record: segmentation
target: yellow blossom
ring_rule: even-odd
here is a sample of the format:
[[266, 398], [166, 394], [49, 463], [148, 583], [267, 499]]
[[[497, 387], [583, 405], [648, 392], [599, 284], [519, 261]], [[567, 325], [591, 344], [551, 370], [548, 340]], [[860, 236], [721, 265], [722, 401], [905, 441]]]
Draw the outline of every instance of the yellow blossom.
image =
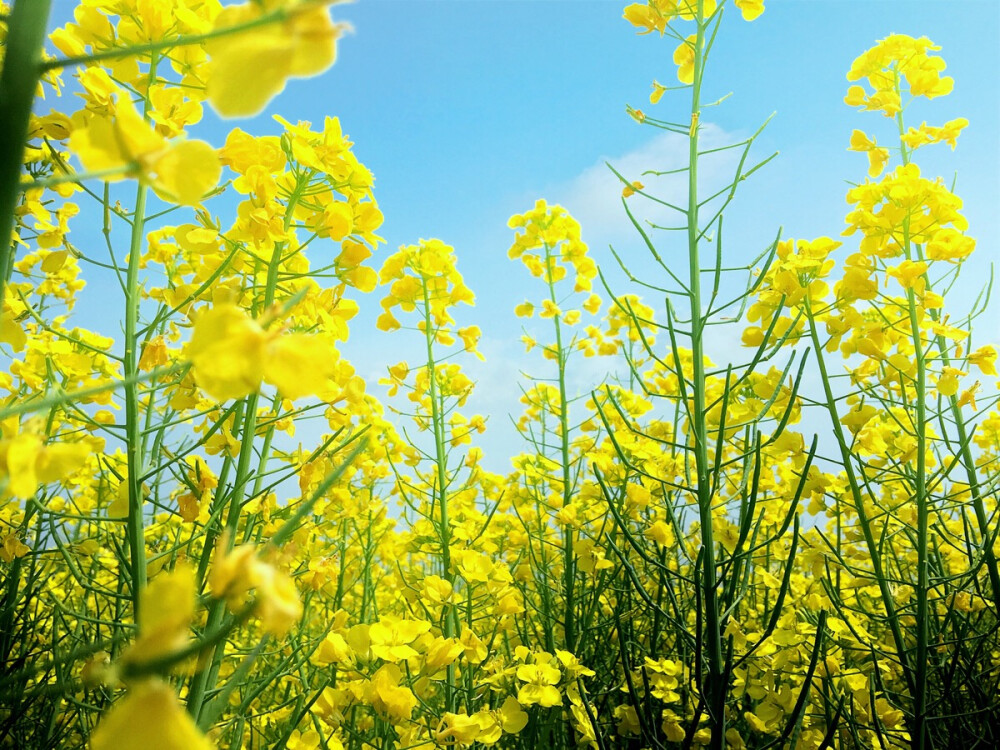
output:
[[425, 621], [409, 620], [387, 617], [372, 625], [369, 630], [369, 635], [372, 653], [378, 657], [390, 662], [398, 662], [413, 658], [419, 655], [410, 645], [416, 638], [430, 629], [430, 623]]
[[521, 705], [531, 705], [538, 704], [544, 707], [549, 707], [558, 705], [563, 701], [559, 691], [555, 686], [559, 681], [561, 676], [560, 670], [550, 664], [541, 662], [530, 664], [524, 664], [518, 667], [516, 673], [518, 679], [527, 684], [521, 686], [517, 695], [517, 699]]
[[192, 364], [198, 385], [214, 398], [221, 401], [245, 396], [257, 390], [264, 375], [264, 358], [267, 336], [262, 328], [235, 305], [225, 304], [216, 306], [199, 316], [186, 352]]
[[631, 197], [636, 191], [644, 189], [644, 184], [639, 181], [634, 181], [623, 188], [622, 193], [622, 197], [625, 198]]
[[650, 103], [654, 104], [658, 103], [664, 93], [668, 88], [654, 80], [652, 84], [653, 91], [650, 95]]
[[[333, 22], [326, 7], [314, 6], [303, 10], [293, 10], [289, 18], [279, 23], [271, 23], [237, 34], [219, 36], [205, 46], [211, 58], [207, 73], [209, 102], [222, 117], [244, 117], [259, 113], [273, 97], [282, 91], [288, 78], [313, 76], [327, 69], [336, 60], [336, 42], [341, 30]], [[258, 3], [245, 3], [226, 7], [215, 19], [215, 28], [222, 28], [250, 22], [261, 15], [262, 5]]]
[[186, 205], [197, 205], [207, 193], [217, 185], [221, 172], [221, 165], [216, 151], [204, 141], [192, 140], [169, 142], [139, 115], [131, 101], [121, 93], [110, 117], [93, 114], [82, 126], [75, 128], [70, 139], [70, 147], [80, 160], [85, 169], [110, 173], [103, 178], [110, 181], [124, 178], [129, 170], [135, 168], [140, 179], [149, 182], [161, 198]]
[[208, 750], [212, 750], [216, 746], [199, 731], [192, 717], [181, 705], [171, 687], [158, 680], [152, 680], [135, 686], [102, 717], [90, 738], [90, 750]]
[[693, 34], [688, 36], [685, 40], [678, 45], [673, 54], [673, 61], [678, 67], [677, 76], [681, 83], [688, 84], [692, 84], [694, 80], [694, 69], [696, 56], [695, 47], [697, 36]]
[[308, 395], [318, 395], [327, 389], [336, 369], [338, 356], [331, 340], [326, 336], [297, 333], [283, 334], [279, 331], [265, 331], [239, 307], [224, 302], [198, 316], [186, 353], [192, 364], [197, 383], [207, 394], [220, 401], [243, 397], [258, 390], [263, 380], [275, 386], [283, 396], [292, 400]]
[[735, 4], [741, 11], [743, 20], [750, 22], [759, 17], [764, 11], [764, 5], [763, 0], [735, 0]]
[[998, 354], [996, 348], [991, 345], [986, 345], [968, 354], [967, 360], [969, 364], [978, 367], [983, 375], [997, 376], [996, 362]]

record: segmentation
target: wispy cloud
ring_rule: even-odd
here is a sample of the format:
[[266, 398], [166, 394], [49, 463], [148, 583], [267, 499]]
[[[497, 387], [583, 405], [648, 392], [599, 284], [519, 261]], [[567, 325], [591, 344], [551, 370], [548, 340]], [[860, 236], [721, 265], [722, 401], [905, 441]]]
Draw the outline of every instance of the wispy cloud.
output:
[[[554, 202], [562, 204], [581, 222], [585, 239], [596, 249], [629, 241], [637, 235], [621, 203], [623, 185], [609, 165], [630, 182], [637, 180], [644, 184], [646, 192], [664, 202], [683, 207], [687, 203], [688, 176], [686, 171], [658, 176], [649, 172], [670, 172], [687, 167], [689, 142], [686, 136], [664, 131], [639, 147], [624, 154], [602, 157], [571, 180], [552, 187], [548, 192]], [[714, 153], [702, 158], [699, 165], [699, 192], [702, 196], [714, 193], [731, 181], [740, 154], [737, 149]], [[677, 226], [683, 223], [683, 216], [670, 208], [637, 195], [629, 199], [631, 208], [636, 217], [661, 226]], [[737, 142], [740, 138], [708, 122], [701, 127], [700, 150], [707, 151]]]

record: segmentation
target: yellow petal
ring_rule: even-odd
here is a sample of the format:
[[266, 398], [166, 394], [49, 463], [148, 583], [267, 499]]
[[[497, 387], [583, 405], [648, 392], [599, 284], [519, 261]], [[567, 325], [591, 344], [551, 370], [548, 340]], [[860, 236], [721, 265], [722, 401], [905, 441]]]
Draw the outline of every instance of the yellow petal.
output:
[[280, 32], [280, 27], [271, 26], [263, 30], [222, 38], [210, 47], [212, 58], [208, 68], [207, 92], [209, 101], [218, 114], [223, 117], [251, 116], [260, 113], [272, 98], [282, 91], [289, 73], [295, 51], [292, 38]]
[[129, 513], [129, 494], [127, 481], [122, 481], [118, 488], [114, 499], [109, 505], [106, 511], [108, 518], [126, 518]]
[[9, 314], [4, 314], [0, 320], [0, 343], [8, 344], [16, 352], [22, 351], [27, 341], [27, 337], [21, 325]]
[[141, 630], [145, 633], [167, 628], [185, 631], [195, 614], [196, 594], [195, 571], [188, 565], [180, 563], [171, 571], [156, 577], [142, 593], [141, 604]]
[[56, 443], [47, 446], [37, 460], [36, 467], [39, 482], [43, 484], [60, 480], [83, 465], [91, 451], [90, 447], [84, 443]]
[[316, 395], [327, 388], [330, 377], [333, 373], [338, 354], [330, 342], [321, 337], [304, 334], [289, 334], [277, 338], [269, 347], [264, 370], [264, 378], [270, 383], [276, 386], [283, 396], [293, 400], [310, 395]]
[[42, 449], [42, 442], [37, 436], [29, 434], [19, 434], [6, 443], [5, 460], [9, 494], [21, 499], [33, 497], [38, 487], [39, 482], [36, 472], [37, 461]]
[[[75, 129], [69, 140], [69, 150], [78, 157], [85, 170], [90, 171], [102, 171], [114, 169], [125, 169], [130, 161], [124, 154], [116, 138], [115, 131], [110, 119], [94, 115], [85, 126]], [[103, 178], [108, 181], [123, 179], [125, 175], [117, 175]]]
[[200, 732], [191, 716], [180, 704], [172, 688], [158, 680], [138, 685], [131, 689], [124, 699], [115, 704], [103, 717], [90, 738], [90, 750], [214, 750], [214, 744]]
[[220, 401], [249, 395], [259, 387], [264, 371], [263, 361], [266, 335], [257, 323], [248, 317], [244, 311], [234, 305], [221, 304], [202, 314], [195, 323], [195, 329], [187, 349], [187, 354], [193, 366], [195, 379], [199, 386], [212, 397]]
[[187, 643], [188, 629], [195, 614], [197, 593], [194, 569], [180, 562], [172, 571], [159, 575], [141, 593], [141, 608], [140, 637], [130, 646], [123, 656], [123, 660], [135, 663], [147, 662], [182, 648]]
[[333, 23], [327, 8], [319, 7], [297, 15], [289, 22], [287, 30], [295, 39], [294, 52], [291, 60], [290, 75], [301, 77], [313, 76], [322, 72], [334, 64], [336, 57], [336, 40], [339, 34], [338, 29]]
[[120, 97], [116, 105], [115, 134], [122, 144], [125, 157], [130, 160], [138, 160], [153, 154], [157, 154], [167, 148], [168, 142], [164, 137], [156, 132], [151, 124], [144, 119], [130, 99]]
[[180, 142], [168, 150], [150, 167], [156, 174], [153, 184], [154, 189], [160, 197], [184, 205], [197, 205], [206, 194], [217, 186], [221, 173], [221, 163], [215, 149], [206, 142], [198, 140]]

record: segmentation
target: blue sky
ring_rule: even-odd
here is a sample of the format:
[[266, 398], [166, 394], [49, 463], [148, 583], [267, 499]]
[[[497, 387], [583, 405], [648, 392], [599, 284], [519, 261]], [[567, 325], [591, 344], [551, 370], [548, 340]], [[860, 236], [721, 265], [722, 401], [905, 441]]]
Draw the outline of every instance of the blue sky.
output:
[[[523, 354], [512, 306], [526, 297], [537, 298], [541, 291], [523, 269], [505, 258], [512, 235], [506, 218], [531, 206], [537, 197], [564, 204], [577, 216], [599, 262], [614, 271], [608, 242], [642, 267], [641, 251], [622, 215], [618, 187], [603, 162], [653, 170], [675, 165], [686, 145], [638, 124], [625, 114], [626, 103], [664, 119], [681, 119], [688, 106], [687, 92], [668, 92], [656, 107], [648, 103], [652, 79], [676, 84], [672, 39], [639, 35], [622, 17], [623, 2], [363, 0], [334, 10], [356, 30], [342, 42], [337, 66], [316, 82], [294, 83], [271, 107], [315, 122], [334, 112], [356, 143], [356, 153], [376, 174], [376, 194], [387, 219], [383, 231], [390, 248], [434, 236], [456, 246], [462, 270], [479, 301], [463, 318], [484, 328], [487, 365], [473, 368], [481, 383], [475, 406], [492, 415], [487, 453], [500, 453], [488, 463], [499, 469], [520, 445], [503, 414], [520, 410], [513, 382], [519, 368], [545, 372], [539, 357]], [[998, 253], [1000, 190], [1000, 76], [1000, 4], [993, 2], [855, 2], [848, 0], [775, 0], [757, 21], [746, 24], [731, 8], [713, 52], [705, 100], [734, 95], [702, 116], [714, 129], [705, 135], [721, 143], [747, 136], [773, 112], [777, 113], [758, 143], [758, 157], [780, 149], [781, 155], [750, 180], [727, 215], [728, 257], [745, 262], [769, 242], [781, 225], [786, 236], [838, 235], [844, 225], [846, 182], [865, 179], [867, 157], [846, 151], [852, 128], [860, 128], [891, 145], [894, 124], [877, 114], [856, 112], [842, 103], [850, 61], [889, 32], [928, 36], [938, 45], [957, 86], [951, 96], [915, 104], [910, 124], [943, 122], [962, 115], [971, 121], [955, 153], [940, 145], [919, 155], [926, 175], [959, 176], [957, 191], [965, 200], [971, 233], [981, 241], [961, 288], [973, 289]], [[393, 337], [360, 331], [359, 368], [383, 367], [385, 340], [407, 352], [404, 332]], [[576, 387], [588, 389], [607, 363], [580, 362]], [[995, 317], [981, 323], [981, 338], [995, 340], [1000, 333]]]
[[[513, 235], [506, 225], [509, 215], [529, 209], [537, 197], [565, 205], [576, 215], [598, 261], [610, 269], [609, 243], [642, 268], [641, 250], [619, 207], [620, 187], [604, 166], [605, 160], [632, 172], [676, 166], [686, 144], [633, 121], [624, 111], [627, 103], [661, 119], [685, 119], [689, 94], [669, 91], [655, 107], [648, 102], [652, 79], [676, 85], [672, 39], [639, 35], [622, 17], [623, 2], [607, 0], [363, 0], [333, 7], [334, 18], [352, 23], [355, 31], [340, 42], [338, 63], [320, 78], [292, 81], [263, 115], [248, 121], [221, 123], [208, 118], [197, 134], [219, 145], [232, 125], [257, 134], [279, 132], [271, 114], [320, 123], [326, 115], [338, 115], [361, 160], [373, 171], [389, 249], [435, 236], [456, 247], [467, 283], [478, 296], [477, 306], [462, 313], [460, 323], [481, 325], [487, 364], [468, 367], [481, 384], [472, 409], [492, 414], [487, 463], [497, 470], [521, 447], [505, 415], [519, 410], [515, 382], [519, 368], [545, 373], [542, 359], [522, 353], [521, 324], [511, 313], [515, 303], [542, 295], [536, 281], [505, 257]], [[962, 115], [971, 121], [954, 153], [942, 145], [928, 148], [918, 158], [926, 175], [958, 176], [957, 192], [965, 199], [971, 234], [981, 242], [959, 289], [967, 293], [980, 283], [998, 252], [1000, 192], [1000, 4], [992, 0], [768, 0], [765, 15], [748, 24], [730, 7], [711, 59], [705, 101], [733, 92], [724, 104], [703, 113], [706, 142], [722, 144], [745, 137], [773, 112], [777, 114], [754, 149], [758, 158], [780, 149], [781, 155], [748, 181], [727, 216], [727, 257], [737, 264], [755, 256], [783, 226], [785, 236], [837, 235], [844, 225], [846, 183], [866, 178], [867, 157], [846, 151], [852, 128], [860, 128], [887, 144], [893, 143], [893, 123], [876, 114], [857, 112], [843, 104], [848, 66], [855, 57], [890, 32], [929, 36], [938, 45], [956, 84], [952, 96], [917, 103], [907, 122], [939, 124]], [[369, 296], [346, 351], [366, 377], [377, 378], [386, 366], [408, 355], [415, 362], [420, 343], [374, 330], [378, 293]], [[577, 387], [588, 390], [604, 365], [580, 366]], [[1000, 338], [996, 314], [980, 323], [980, 343]], [[729, 167], [721, 162], [707, 183], [723, 181]], [[73, 4], [57, 0], [57, 14], [65, 14]], [[638, 291], [627, 287], [611, 269], [619, 291]]]

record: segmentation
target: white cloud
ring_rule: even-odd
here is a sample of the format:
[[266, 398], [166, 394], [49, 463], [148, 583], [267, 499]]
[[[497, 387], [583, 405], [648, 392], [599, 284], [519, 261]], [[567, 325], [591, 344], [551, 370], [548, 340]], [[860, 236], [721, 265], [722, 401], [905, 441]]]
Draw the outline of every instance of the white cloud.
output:
[[[595, 249], [630, 241], [637, 235], [621, 203], [622, 183], [608, 166], [609, 164], [630, 182], [636, 180], [643, 183], [646, 192], [665, 202], [682, 207], [687, 203], [687, 171], [661, 176], [642, 173], [652, 171], [667, 172], [687, 167], [689, 142], [685, 135], [663, 132], [635, 150], [617, 156], [603, 157], [571, 180], [547, 191], [554, 201], [564, 206], [581, 223], [585, 240]], [[699, 194], [705, 196], [713, 193], [731, 181], [740, 154], [737, 148], [701, 157], [699, 165]], [[629, 206], [636, 218], [664, 226], [680, 226], [686, 218], [678, 212], [637, 195], [629, 199]], [[701, 129], [700, 145], [702, 152], [737, 142], [739, 138], [708, 122]]]

